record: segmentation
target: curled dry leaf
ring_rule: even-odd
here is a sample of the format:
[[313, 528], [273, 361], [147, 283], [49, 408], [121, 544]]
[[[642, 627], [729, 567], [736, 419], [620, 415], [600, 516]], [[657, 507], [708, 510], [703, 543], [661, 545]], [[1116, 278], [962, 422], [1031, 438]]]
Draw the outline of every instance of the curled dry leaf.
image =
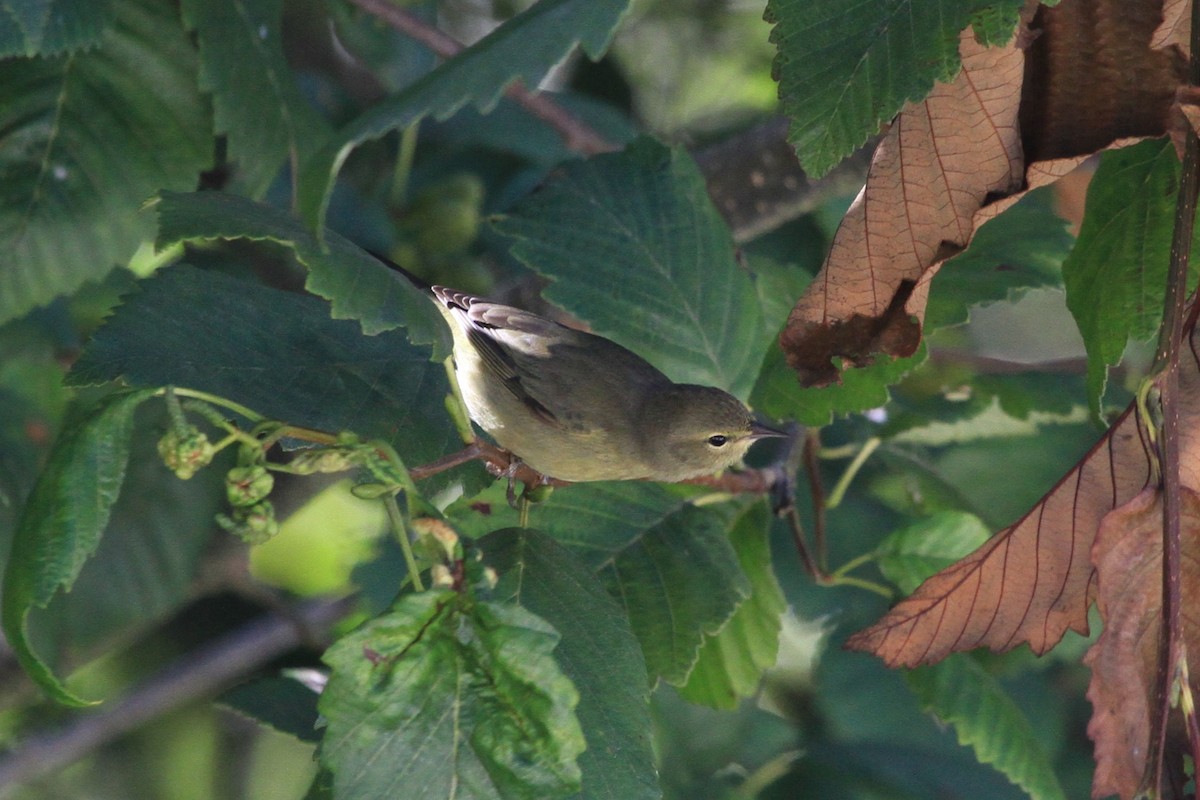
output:
[[[951, 652], [985, 646], [1001, 652], [1026, 642], [1039, 655], [1054, 646], [1068, 629], [1087, 632], [1087, 613], [1095, 588], [1095, 570], [1090, 556], [1100, 523], [1109, 512], [1138, 495], [1151, 481], [1151, 446], [1135, 407], [1131, 405], [1092, 449], [1060, 482], [1014, 525], [996, 534], [976, 551], [934, 575], [875, 624], [851, 637], [846, 646], [875, 654], [891, 666], [914, 666], [939, 660]], [[1180, 355], [1180, 473], [1182, 485], [1200, 489], [1200, 364], [1194, 329]]]
[[[1133, 797], [1139, 790], [1150, 745], [1161, 630], [1162, 582], [1162, 498], [1160, 492], [1149, 488], [1103, 517], [1091, 554], [1098, 573], [1097, 605], [1105, 622], [1104, 630], [1084, 659], [1093, 672], [1087, 695], [1095, 709], [1087, 731], [1095, 743], [1096, 770], [1093, 777], [1093, 797]], [[1181, 497], [1182, 560], [1181, 565], [1183, 640], [1186, 653], [1200, 652], [1200, 495], [1185, 489]], [[1193, 692], [1200, 689], [1193, 677]]]
[[1024, 54], [1014, 43], [998, 48], [981, 47], [968, 29], [959, 41], [964, 69], [953, 83], [937, 84], [925, 101], [906, 107], [877, 147], [867, 182], [840, 225], [824, 268], [792, 311], [780, 341], [790, 363], [807, 385], [823, 385], [836, 379], [837, 371], [829, 359], [835, 354], [863, 364], [885, 339], [887, 352], [900, 356], [912, 355], [920, 341], [920, 328], [904, 311], [914, 298], [903, 298], [897, 310], [896, 296], [903, 291], [911, 292], [925, 269], [965, 247], [974, 228], [973, 218], [989, 193], [1010, 194], [1021, 186], [1023, 163], [1017, 117]]
[[1016, 37], [1004, 47], [983, 48], [968, 28], [960, 38], [961, 71], [953, 82], [937, 85], [923, 102], [906, 105], [880, 142], [864, 187], [840, 226], [821, 272], [796, 304], [779, 342], [804, 386], [825, 385], [839, 380], [835, 357], [852, 367], [868, 364], [877, 353], [910, 356], [918, 346], [929, 283], [945, 259], [966, 247], [978, 226], [1017, 200], [1024, 192], [1060, 177], [1097, 150], [1166, 132], [1176, 90], [1183, 82], [1184, 63], [1178, 43], [1188, 5], [1178, 0], [1064, 0], [1052, 9], [1028, 2]]

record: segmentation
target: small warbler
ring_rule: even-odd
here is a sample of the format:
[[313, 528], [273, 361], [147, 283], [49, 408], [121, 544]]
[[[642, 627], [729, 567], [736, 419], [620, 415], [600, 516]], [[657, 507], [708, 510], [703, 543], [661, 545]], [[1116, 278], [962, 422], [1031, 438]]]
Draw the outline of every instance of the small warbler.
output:
[[738, 462], [757, 438], [785, 435], [756, 422], [741, 401], [718, 388], [676, 383], [638, 355], [602, 337], [573, 329], [529, 312], [435, 285], [431, 290], [452, 331], [456, 378], [471, 418], [499, 444], [541, 474], [570, 482], [643, 478], [671, 482], [716, 473]]

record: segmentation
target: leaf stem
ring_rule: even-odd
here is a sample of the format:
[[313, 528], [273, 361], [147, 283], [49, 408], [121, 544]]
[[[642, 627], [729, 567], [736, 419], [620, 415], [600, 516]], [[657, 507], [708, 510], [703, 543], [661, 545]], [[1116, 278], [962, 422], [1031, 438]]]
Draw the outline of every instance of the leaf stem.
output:
[[878, 583], [869, 580], [845, 575], [830, 578], [827, 585], [836, 585], [850, 586], [866, 590], [881, 596], [888, 600], [893, 599], [894, 594], [891, 589]]
[[827, 584], [832, 586], [845, 585], [864, 589], [880, 595], [889, 600], [893, 598], [895, 593], [888, 587], [877, 582], [852, 576], [848, 573], [876, 559], [878, 555], [874, 552], [866, 552], [848, 561], [828, 576]]
[[793, 502], [784, 509], [783, 514], [786, 520], [796, 548], [805, 570], [810, 576], [819, 583], [825, 583], [829, 578], [816, 562], [808, 548], [802, 522], [796, 507]]
[[392, 527], [401, 548], [414, 589], [419, 592], [426, 591], [420, 576], [420, 571], [414, 555], [409, 537], [409, 532], [404, 518], [399, 508], [394, 494], [387, 494], [382, 498]]
[[187, 397], [200, 400], [232, 411], [255, 423], [266, 421], [264, 416], [234, 401], [202, 391], [180, 387], [165, 387], [156, 393], [160, 396], [165, 396], [169, 389], [179, 396]]
[[848, 561], [832, 573], [832, 577], [837, 578], [842, 577], [857, 568], [874, 560], [878, 555], [872, 551], [860, 555]]
[[878, 437], [871, 437], [866, 441], [842, 474], [827, 499], [825, 505], [826, 509], [833, 509], [840, 505], [851, 482], [868, 458], [880, 445], [883, 441]]
[[393, 206], [398, 207], [406, 203], [409, 180], [411, 175], [420, 124], [419, 120], [404, 129], [401, 134], [399, 147], [393, 173], [390, 199]]

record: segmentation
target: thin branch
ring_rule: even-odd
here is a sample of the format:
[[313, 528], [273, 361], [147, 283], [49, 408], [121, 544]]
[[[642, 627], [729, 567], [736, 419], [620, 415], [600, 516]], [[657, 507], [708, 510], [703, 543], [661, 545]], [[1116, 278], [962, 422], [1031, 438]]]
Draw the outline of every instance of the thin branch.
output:
[[[477, 440], [462, 450], [426, 464], [411, 468], [409, 472], [414, 481], [420, 481], [451, 468], [476, 460], [482, 460], [490, 473], [498, 477], [503, 477], [532, 486], [546, 485], [559, 487], [568, 486], [571, 482], [543, 475], [517, 459], [512, 453], [481, 439]], [[780, 480], [780, 468], [776, 463], [764, 468], [725, 472], [719, 475], [694, 478], [680, 482], [687, 484], [704, 486], [730, 493], [764, 494], [771, 492]]]
[[820, 465], [818, 455], [821, 449], [820, 428], [813, 428], [808, 431], [803, 451], [805, 471], [808, 479], [814, 519], [814, 546], [817, 552], [818, 565], [823, 570], [827, 570], [826, 500], [820, 474]]
[[[530, 90], [518, 81], [506, 89], [506, 95], [534, 116], [548, 124], [560, 134], [569, 149], [587, 155], [615, 151], [618, 147], [543, 93]], [[450, 58], [465, 49], [461, 43], [389, 0], [349, 0], [355, 5], [382, 20], [395, 29], [420, 42], [443, 58]]]
[[21, 785], [75, 762], [100, 746], [143, 725], [149, 721], [195, 701], [211, 697], [225, 688], [252, 674], [274, 659], [309, 642], [314, 634], [325, 635], [333, 624], [347, 615], [354, 606], [353, 598], [309, 602], [296, 608], [292, 616], [269, 613], [195, 651], [189, 653], [120, 699], [91, 712], [84, 712], [63, 728], [34, 735], [0, 758], [0, 795], [7, 795]]
[[[1200, 141], [1190, 125], [1186, 125], [1182, 173], [1177, 200], [1162, 325], [1156, 355], [1156, 365], [1161, 371], [1157, 380], [1162, 418], [1159, 456], [1162, 472], [1162, 623], [1165, 636], [1160, 637], [1156, 716], [1151, 757], [1155, 793], [1161, 790], [1173, 683], [1178, 673], [1183, 644], [1181, 568], [1181, 501], [1179, 423], [1179, 359], [1186, 313], [1187, 282], [1198, 190], [1200, 186]], [[1189, 85], [1200, 86], [1200, 3], [1194, 3], [1192, 9]]]

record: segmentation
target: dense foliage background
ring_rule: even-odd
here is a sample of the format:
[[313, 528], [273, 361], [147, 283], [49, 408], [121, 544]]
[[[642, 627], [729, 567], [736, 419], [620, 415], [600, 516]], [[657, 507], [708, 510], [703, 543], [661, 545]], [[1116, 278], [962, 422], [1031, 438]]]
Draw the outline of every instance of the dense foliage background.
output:
[[[920, 350], [846, 373], [840, 385], [801, 389], [776, 340], [866, 174], [857, 150], [906, 103], [956, 74], [961, 30], [998, 44], [1010, 38], [1022, 2], [859, 4], [789, 0], [761, 4], [708, 0], [486, 2], [47, 0], [0, 6], [0, 535], [12, 552], [5, 580], [0, 786], [17, 797], [209, 798], [394, 797], [778, 798], [1085, 797], [1093, 780], [1084, 638], [1072, 633], [1047, 655], [959, 653], [936, 665], [898, 671], [840, 645], [900, 597], [1030, 509], [1099, 437], [1104, 417], [1131, 400], [1160, 317], [1161, 288], [1116, 305], [1133, 320], [1099, 362], [1064, 303], [1062, 265], [1131, 247], [1147, 262], [1166, 252], [1179, 162], [1164, 139], [1101, 157], [1087, 202], [1099, 236], [1076, 244], [1090, 171], [1028, 194], [980, 231], [933, 283]], [[819, 582], [803, 571], [790, 526], [760, 494], [635, 482], [562, 487], [532, 509], [526, 529], [478, 461], [411, 484], [405, 472], [458, 449], [462, 430], [447, 406], [446, 337], [433, 307], [369, 253], [380, 252], [427, 279], [562, 314], [641, 353], [677, 380], [724, 386], [773, 421], [809, 426], [810, 469], [797, 472], [803, 442], [756, 448], [750, 465], [786, 468], [804, 531], [821, 534], [831, 575]], [[161, 440], [197, 434], [228, 445], [187, 481], [163, 464]], [[223, 482], [230, 468], [272, 466], [274, 493], [233, 511]], [[335, 446], [352, 473], [303, 470], [292, 459], [315, 442]], [[415, 537], [424, 591], [416, 591], [396, 534]], [[304, 429], [261, 429], [267, 448], [230, 429], [267, 420]], [[349, 474], [381, 491], [351, 493]]]

